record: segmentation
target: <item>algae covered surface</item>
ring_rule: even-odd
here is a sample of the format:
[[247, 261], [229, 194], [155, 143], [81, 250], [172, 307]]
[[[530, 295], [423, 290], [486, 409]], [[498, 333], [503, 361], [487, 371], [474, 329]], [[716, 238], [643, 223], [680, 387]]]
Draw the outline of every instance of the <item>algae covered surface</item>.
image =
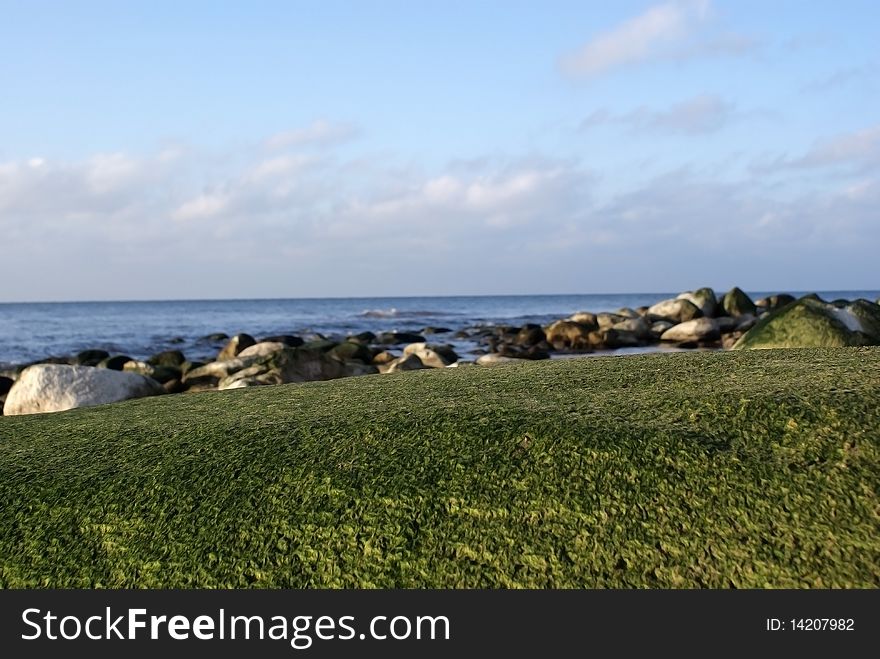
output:
[[597, 357], [487, 367], [464, 367], [144, 399], [62, 413], [0, 418], [0, 587], [617, 587], [878, 587], [880, 579], [880, 348], [837, 348]]

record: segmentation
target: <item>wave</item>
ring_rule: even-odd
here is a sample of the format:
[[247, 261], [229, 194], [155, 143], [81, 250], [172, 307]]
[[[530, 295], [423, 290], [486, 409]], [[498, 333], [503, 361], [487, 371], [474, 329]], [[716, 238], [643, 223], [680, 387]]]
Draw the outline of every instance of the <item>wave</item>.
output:
[[371, 309], [365, 310], [358, 314], [359, 317], [370, 318], [410, 318], [433, 317], [459, 315], [454, 313], [425, 310], [399, 310], [394, 307], [389, 309]]

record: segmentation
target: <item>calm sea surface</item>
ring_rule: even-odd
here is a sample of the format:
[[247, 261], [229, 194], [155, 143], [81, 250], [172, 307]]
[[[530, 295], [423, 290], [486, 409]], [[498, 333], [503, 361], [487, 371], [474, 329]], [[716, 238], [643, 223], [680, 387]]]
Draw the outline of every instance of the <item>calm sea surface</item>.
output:
[[[597, 312], [651, 304], [674, 295], [669, 293], [610, 295], [471, 296], [449, 297], [285, 299], [42, 303], [0, 303], [0, 364], [19, 364], [47, 357], [69, 355], [85, 349], [98, 348], [143, 359], [159, 351], [173, 348], [182, 350], [191, 359], [204, 359], [216, 355], [217, 345], [198, 340], [207, 334], [247, 332], [258, 338], [275, 334], [299, 334], [319, 333], [333, 337], [342, 337], [363, 331], [419, 331], [428, 326], [458, 329], [491, 324], [519, 325], [528, 322], [544, 324], [582, 310]], [[831, 291], [819, 293], [826, 299], [863, 297], [873, 301], [880, 295], [879, 291]], [[434, 336], [438, 342], [446, 342], [452, 335]], [[750, 292], [755, 300], [767, 292]]]

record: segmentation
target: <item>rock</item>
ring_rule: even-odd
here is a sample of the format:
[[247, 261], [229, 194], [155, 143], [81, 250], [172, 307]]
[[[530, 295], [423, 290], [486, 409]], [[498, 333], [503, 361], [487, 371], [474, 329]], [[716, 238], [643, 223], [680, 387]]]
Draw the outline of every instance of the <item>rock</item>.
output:
[[649, 307], [647, 315], [650, 321], [665, 320], [677, 324], [704, 316], [702, 312], [692, 301], [684, 299], [667, 299]]
[[261, 341], [241, 351], [238, 355], [239, 358], [244, 358], [258, 356], [265, 356], [284, 349], [288, 345], [279, 341]]
[[591, 334], [591, 340], [595, 348], [600, 349], [614, 349], [626, 347], [636, 347], [642, 345], [642, 341], [633, 333], [629, 331], [618, 330], [613, 328], [608, 328], [603, 330], [599, 330]]
[[604, 312], [602, 312], [596, 315], [598, 330], [610, 328], [619, 323], [628, 320], [626, 316]]
[[186, 360], [184, 354], [178, 350], [171, 350], [161, 352], [150, 357], [146, 363], [156, 366], [167, 366], [180, 367]]
[[258, 343], [280, 343], [289, 347], [298, 347], [304, 344], [304, 341], [301, 337], [293, 335], [276, 335], [267, 337], [261, 339]]
[[757, 322], [758, 318], [752, 315], [748, 314], [743, 314], [743, 315], [736, 317], [739, 321], [735, 329], [737, 331], [744, 332], [752, 328]]
[[646, 316], [649, 310], [649, 306], [641, 306], [636, 309], [637, 313], [641, 316]]
[[408, 344], [404, 349], [403, 354], [405, 356], [414, 355], [418, 357], [424, 366], [434, 368], [442, 368], [452, 364], [458, 360], [458, 356], [450, 345], [429, 345], [425, 343]]
[[880, 307], [865, 300], [857, 300], [840, 308], [810, 296], [806, 296], [756, 321], [755, 325], [739, 339], [733, 349], [750, 349], [804, 347], [830, 347], [880, 345]]
[[668, 321], [655, 321], [651, 326], [651, 334], [654, 338], [658, 338], [667, 330], [674, 326], [674, 324]]
[[[362, 364], [345, 364], [322, 350], [311, 350], [302, 346], [297, 348], [286, 348], [267, 355], [238, 358], [224, 362], [216, 362], [190, 372], [187, 376], [187, 384], [192, 377], [200, 380], [213, 377], [219, 380], [217, 384], [219, 388], [237, 388], [242, 385], [231, 386], [240, 380], [253, 378], [252, 384], [281, 384], [335, 379], [352, 375], [374, 373], [378, 372], [374, 366]], [[226, 374], [222, 371], [225, 364]]]
[[631, 308], [627, 307], [622, 307], [615, 312], [616, 315], [621, 316], [625, 318], [637, 318], [641, 315], [637, 311]]
[[720, 316], [715, 318], [716, 324], [720, 332], [723, 334], [735, 331], [741, 320], [739, 317], [729, 316]]
[[234, 358], [243, 350], [256, 344], [256, 340], [250, 335], [245, 333], [241, 333], [231, 337], [218, 355], [217, 360], [219, 361], [228, 360]]
[[482, 356], [477, 359], [475, 363], [481, 366], [489, 366], [507, 363], [524, 363], [528, 360], [503, 356], [495, 353], [491, 353]]
[[757, 315], [757, 310], [754, 304], [747, 294], [737, 287], [734, 287], [724, 296], [722, 305], [725, 313], [730, 316], [739, 316], [745, 314]]
[[86, 350], [78, 353], [74, 358], [73, 362], [75, 365], [90, 366], [96, 366], [103, 360], [111, 356], [106, 350]]
[[397, 358], [394, 354], [388, 351], [382, 351], [373, 356], [373, 365], [382, 365], [387, 364], [393, 361]]
[[3, 376], [0, 376], [0, 397], [6, 396], [11, 389], [15, 381], [11, 378]]
[[349, 336], [347, 340], [356, 342], [364, 345], [368, 345], [375, 341], [376, 337], [374, 333], [369, 331], [365, 331], [355, 335]]
[[315, 338], [307, 341], [300, 347], [305, 350], [323, 352], [328, 352], [337, 346], [339, 342], [323, 337]]
[[426, 368], [418, 356], [411, 354], [396, 359], [388, 364], [384, 365], [379, 369], [381, 373], [392, 373], [400, 371], [418, 370], [421, 369]]
[[705, 287], [692, 292], [690, 291], [682, 293], [676, 299], [683, 299], [689, 301], [697, 307], [705, 317], [716, 317], [718, 310], [718, 304], [716, 296], [713, 289]]
[[793, 296], [786, 294], [778, 294], [762, 298], [754, 303], [758, 309], [766, 311], [773, 311], [785, 306], [797, 300]]
[[619, 332], [630, 333], [642, 341], [649, 340], [652, 336], [651, 329], [652, 325], [648, 320], [643, 317], [636, 315], [636, 316], [615, 324], [611, 328]]
[[98, 405], [164, 393], [162, 387], [152, 379], [136, 374], [84, 366], [42, 364], [29, 367], [24, 370], [7, 395], [4, 411], [4, 415], [14, 415], [61, 411], [81, 407]]
[[441, 327], [434, 327], [428, 326], [430, 327], [426, 327], [422, 330], [422, 334], [443, 334], [448, 333], [453, 331], [449, 328]]
[[595, 326], [588, 325], [569, 320], [560, 320], [553, 323], [545, 329], [546, 341], [556, 349], [561, 350], [567, 348], [578, 350], [589, 349], [591, 345], [589, 338], [590, 333], [594, 330]]
[[177, 336], [170, 339], [168, 342], [173, 345], [177, 345], [182, 344], [186, 341], [184, 337]]
[[228, 340], [229, 336], [225, 333], [219, 332], [221, 333], [213, 333], [199, 338], [198, 341], [200, 343], [217, 343]]
[[527, 324], [520, 329], [515, 338], [515, 343], [520, 346], [527, 347], [536, 345], [546, 340], [546, 336], [544, 331], [539, 325], [533, 324]]
[[102, 368], [106, 368], [111, 370], [122, 371], [126, 362], [132, 361], [131, 357], [124, 355], [118, 355], [106, 358], [99, 362], [97, 366]]
[[589, 312], [579, 312], [572, 315], [568, 320], [590, 328], [590, 331], [598, 329], [599, 325], [597, 319], [597, 315]]
[[676, 342], [696, 342], [715, 341], [720, 339], [720, 332], [717, 324], [713, 318], [702, 317], [690, 320], [676, 325], [664, 332], [661, 338], [662, 341]]
[[372, 363], [373, 359], [373, 353], [364, 344], [353, 341], [344, 341], [329, 350], [327, 354], [344, 362], [356, 360], [366, 364]]
[[417, 334], [398, 332], [384, 332], [376, 337], [376, 344], [387, 345], [417, 343], [421, 343], [425, 342], [425, 338], [422, 336]]
[[166, 393], [172, 394], [175, 393], [181, 393], [186, 389], [181, 379], [175, 378], [164, 382], [162, 386]]

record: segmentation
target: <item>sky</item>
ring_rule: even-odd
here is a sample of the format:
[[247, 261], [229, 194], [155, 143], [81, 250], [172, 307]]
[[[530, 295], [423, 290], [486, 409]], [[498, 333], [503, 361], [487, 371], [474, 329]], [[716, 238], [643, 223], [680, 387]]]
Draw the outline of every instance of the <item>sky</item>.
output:
[[874, 1], [712, 0], [624, 1], [440, 1], [66, 2], [0, 1], [0, 301], [649, 292], [738, 285], [750, 291], [880, 289], [880, 6]]

